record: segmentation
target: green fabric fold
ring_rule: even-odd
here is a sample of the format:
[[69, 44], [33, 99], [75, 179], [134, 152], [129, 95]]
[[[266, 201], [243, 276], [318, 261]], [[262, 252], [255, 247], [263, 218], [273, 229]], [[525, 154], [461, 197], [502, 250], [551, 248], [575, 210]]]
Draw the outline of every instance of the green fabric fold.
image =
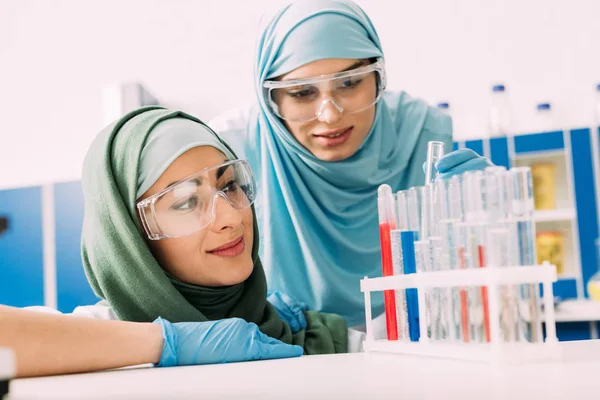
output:
[[237, 285], [216, 288], [193, 285], [181, 281], [163, 271], [147, 246], [137, 215], [136, 194], [140, 155], [148, 135], [157, 124], [171, 118], [185, 118], [206, 126], [203, 122], [187, 114], [158, 107], [146, 107], [130, 113], [101, 131], [92, 143], [84, 162], [82, 183], [84, 195], [85, 209], [82, 239], [82, 259], [87, 277], [96, 295], [107, 301], [121, 320], [149, 322], [160, 316], [172, 322], [217, 320], [225, 318], [238, 317], [257, 324], [263, 333], [286, 343], [302, 345], [306, 354], [342, 353], [347, 351], [347, 327], [343, 317], [311, 311], [305, 313], [308, 323], [307, 330], [292, 334], [289, 326], [280, 318], [272, 305], [266, 301], [267, 287], [264, 271], [258, 255], [258, 228], [253, 206], [254, 224], [254, 240], [252, 252], [254, 263], [253, 271], [247, 280]]

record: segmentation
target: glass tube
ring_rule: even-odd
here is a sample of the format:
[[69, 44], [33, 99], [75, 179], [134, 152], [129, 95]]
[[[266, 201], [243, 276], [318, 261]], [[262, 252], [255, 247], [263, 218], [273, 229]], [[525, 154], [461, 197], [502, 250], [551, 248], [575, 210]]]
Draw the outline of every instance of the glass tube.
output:
[[428, 143], [426, 164], [425, 171], [425, 185], [429, 185], [433, 183], [439, 174], [435, 166], [436, 163], [443, 157], [444, 153], [444, 143], [440, 141], [429, 141]]
[[[534, 211], [533, 188], [531, 171], [530, 167], [519, 167], [510, 169], [511, 181], [511, 203], [512, 219], [515, 223], [517, 244], [516, 243], [519, 265], [526, 266], [536, 265], [537, 261], [535, 238], [535, 225], [533, 215]], [[534, 343], [543, 341], [540, 311], [540, 302], [539, 285], [530, 284], [521, 286], [521, 293], [527, 312], [523, 313], [522, 318], [526, 327], [525, 334], [526, 340]]]
[[[408, 223], [407, 206], [407, 191], [399, 191], [396, 195], [395, 207], [396, 229], [391, 230], [392, 254], [393, 265], [394, 271], [394, 275], [401, 275], [405, 273], [404, 264], [404, 258], [402, 242], [402, 232], [406, 231]], [[407, 303], [405, 290], [395, 290], [398, 338], [400, 340], [410, 340]]]

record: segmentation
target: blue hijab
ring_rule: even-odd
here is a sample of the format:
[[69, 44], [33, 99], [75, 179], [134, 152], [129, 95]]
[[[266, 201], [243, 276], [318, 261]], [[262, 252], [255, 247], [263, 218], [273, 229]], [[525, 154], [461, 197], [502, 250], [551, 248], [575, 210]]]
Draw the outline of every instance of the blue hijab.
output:
[[[359, 280], [366, 276], [382, 276], [376, 196], [378, 186], [387, 182], [395, 191], [423, 184], [424, 175], [421, 166], [425, 158], [427, 141], [440, 140], [447, 142], [447, 152], [451, 141], [451, 118], [404, 93], [386, 93], [377, 105], [374, 122], [370, 132], [358, 151], [348, 159], [335, 162], [322, 162], [297, 142], [284, 125], [269, 109], [263, 91], [263, 81], [282, 75], [313, 61], [330, 58], [363, 59], [383, 56], [381, 45], [374, 27], [364, 11], [350, 0], [309, 0], [290, 3], [269, 20], [265, 20], [259, 36], [255, 69], [255, 88], [259, 103], [250, 121], [246, 153], [256, 175], [260, 191], [257, 214], [261, 228], [262, 258], [268, 278], [269, 290], [280, 290], [309, 305], [311, 309], [340, 314], [352, 325], [364, 323], [364, 298], [359, 288]], [[373, 296], [373, 311], [376, 316], [383, 311], [383, 295]]]

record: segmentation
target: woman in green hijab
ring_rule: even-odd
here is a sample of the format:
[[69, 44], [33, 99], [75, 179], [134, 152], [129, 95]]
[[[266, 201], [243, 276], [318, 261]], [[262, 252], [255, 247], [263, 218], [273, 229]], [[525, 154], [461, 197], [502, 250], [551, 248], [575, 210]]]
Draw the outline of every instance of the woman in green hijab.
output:
[[[11, 328], [0, 333], [0, 346], [16, 348], [19, 376], [42, 375], [86, 371], [150, 362], [162, 366], [203, 364], [347, 352], [349, 332], [354, 340], [359, 335], [348, 331], [344, 319], [336, 315], [305, 311], [307, 328], [293, 332], [267, 300], [266, 279], [258, 254], [258, 231], [253, 205], [257, 191], [248, 162], [237, 159], [228, 146], [200, 121], [186, 114], [157, 107], [149, 107], [132, 112], [102, 131], [93, 142], [85, 159], [82, 180], [85, 202], [85, 212], [82, 239], [82, 257], [87, 277], [95, 292], [103, 301], [97, 305], [77, 308], [73, 314], [90, 316], [96, 319], [37, 314], [0, 306], [0, 321]], [[45, 341], [40, 344], [39, 333], [43, 329]]]

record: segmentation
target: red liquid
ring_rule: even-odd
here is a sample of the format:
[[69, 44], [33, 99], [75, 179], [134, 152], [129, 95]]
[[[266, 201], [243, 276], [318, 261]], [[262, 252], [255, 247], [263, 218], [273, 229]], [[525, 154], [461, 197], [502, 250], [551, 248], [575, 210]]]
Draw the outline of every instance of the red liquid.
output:
[[[488, 290], [486, 286], [481, 287], [482, 293], [482, 298], [484, 317], [484, 329], [486, 341], [490, 343], [490, 321], [488, 301]], [[485, 267], [485, 251], [484, 246], [479, 245], [478, 248], [479, 263], [479, 267], [481, 268]]]
[[[467, 293], [466, 289], [460, 289], [461, 313], [461, 322], [463, 335], [463, 339], [465, 343], [469, 342], [469, 327], [468, 306], [468, 302]], [[458, 247], [458, 253], [459, 265], [460, 269], [466, 269], [465, 262], [464, 253], [465, 249], [462, 247]]]
[[[391, 245], [391, 230], [392, 226], [388, 223], [382, 223], [380, 226], [380, 234], [383, 276], [393, 276], [393, 267]], [[398, 340], [397, 321], [396, 311], [395, 290], [386, 290], [384, 293], [384, 301], [386, 318], [387, 336], [388, 340]]]

